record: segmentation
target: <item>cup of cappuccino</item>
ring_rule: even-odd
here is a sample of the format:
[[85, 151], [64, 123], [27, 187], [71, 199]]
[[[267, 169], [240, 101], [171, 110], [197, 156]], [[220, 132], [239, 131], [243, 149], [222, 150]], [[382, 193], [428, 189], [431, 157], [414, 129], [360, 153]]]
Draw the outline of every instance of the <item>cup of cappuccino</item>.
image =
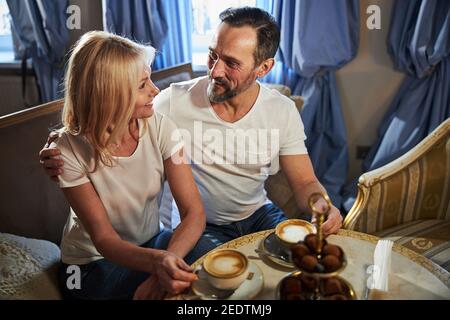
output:
[[299, 241], [303, 241], [306, 235], [311, 233], [315, 233], [315, 227], [310, 223], [304, 220], [298, 219], [290, 219], [282, 222], [277, 225], [275, 229], [275, 234], [278, 241], [282, 247], [289, 250], [292, 246], [298, 243]]
[[203, 268], [207, 276], [207, 280], [212, 286], [218, 289], [225, 290], [236, 289], [245, 281], [248, 275], [249, 263], [248, 258], [242, 253], [236, 250], [230, 249], [220, 249], [210, 252], [205, 258], [203, 262]]

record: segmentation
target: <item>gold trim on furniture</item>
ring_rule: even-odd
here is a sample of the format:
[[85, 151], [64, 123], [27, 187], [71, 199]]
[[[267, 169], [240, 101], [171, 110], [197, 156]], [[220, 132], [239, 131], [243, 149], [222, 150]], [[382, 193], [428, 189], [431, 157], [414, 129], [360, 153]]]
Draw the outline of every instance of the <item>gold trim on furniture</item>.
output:
[[[450, 144], [448, 143], [450, 134], [450, 118], [445, 121], [416, 146], [399, 158], [377, 169], [367, 172], [360, 176], [358, 184], [358, 194], [354, 204], [344, 221], [343, 226], [345, 229], [358, 230], [370, 233], [380, 231], [381, 227], [377, 226], [376, 230], [368, 229], [369, 222], [374, 223], [374, 219], [381, 221], [379, 217], [375, 217], [369, 214], [369, 199], [376, 196], [380, 198], [380, 203], [384, 202], [380, 193], [383, 183], [388, 183], [388, 180], [396, 178], [397, 175], [403, 171], [411, 170], [411, 178], [415, 180], [409, 181], [410, 186], [413, 183], [420, 185], [427, 177], [423, 178], [419, 175], [425, 170], [419, 166], [425, 166], [418, 162], [435, 148], [442, 148], [448, 153], [450, 153]], [[389, 217], [392, 221], [396, 219], [397, 225], [409, 221], [413, 220], [417, 217], [409, 217], [408, 219], [401, 217]], [[372, 211], [388, 216], [385, 212], [386, 207], [378, 208], [372, 207]], [[411, 211], [405, 206], [401, 211]], [[428, 218], [442, 219], [444, 217], [425, 217]], [[362, 220], [373, 219], [370, 221], [364, 221]], [[422, 196], [417, 193], [416, 197]], [[395, 191], [401, 193], [402, 190]], [[403, 177], [397, 177], [398, 180]], [[422, 178], [419, 182], [417, 180]]]

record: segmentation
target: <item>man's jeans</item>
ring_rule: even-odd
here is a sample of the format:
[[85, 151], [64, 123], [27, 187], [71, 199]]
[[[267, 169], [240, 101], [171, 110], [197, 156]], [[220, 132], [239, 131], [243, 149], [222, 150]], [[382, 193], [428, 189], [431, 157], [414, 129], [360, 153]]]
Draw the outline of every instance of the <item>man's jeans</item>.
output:
[[198, 242], [196, 248], [196, 252], [205, 254], [211, 250], [224, 243], [239, 237], [256, 232], [274, 228], [279, 223], [287, 219], [284, 214], [283, 211], [272, 203], [270, 203], [263, 206], [256, 211], [249, 217], [243, 220], [226, 225], [216, 225], [207, 223], [205, 230]]
[[[66, 272], [68, 265], [63, 263], [59, 270], [59, 285], [64, 299], [94, 299], [99, 300], [108, 299], [132, 299], [135, 291], [140, 284], [150, 276], [148, 273], [132, 270], [109, 261], [105, 259], [100, 259], [84, 265], [79, 265], [81, 273], [80, 282], [81, 288], [70, 290], [67, 286], [67, 280], [71, 275]], [[141, 247], [165, 250], [168, 246], [173, 232], [164, 230], [144, 244]], [[203, 251], [198, 251], [197, 246], [185, 257], [185, 261], [190, 264], [203, 255]]]

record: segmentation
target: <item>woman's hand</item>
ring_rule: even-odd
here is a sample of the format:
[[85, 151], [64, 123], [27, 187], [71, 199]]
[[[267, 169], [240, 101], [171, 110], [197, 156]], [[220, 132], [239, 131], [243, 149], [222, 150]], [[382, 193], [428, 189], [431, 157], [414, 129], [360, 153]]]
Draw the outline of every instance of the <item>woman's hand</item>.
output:
[[154, 273], [138, 287], [134, 295], [134, 299], [162, 299], [166, 293], [173, 295], [178, 294], [190, 287], [192, 281], [194, 281], [198, 279], [197, 275], [192, 272], [192, 268], [184, 262], [184, 260], [172, 253], [167, 251], [161, 251], [161, 254], [156, 259], [154, 267]]
[[133, 300], [161, 300], [165, 297], [167, 293], [162, 289], [159, 283], [157, 276], [153, 274], [149, 278], [139, 285], [134, 294]]

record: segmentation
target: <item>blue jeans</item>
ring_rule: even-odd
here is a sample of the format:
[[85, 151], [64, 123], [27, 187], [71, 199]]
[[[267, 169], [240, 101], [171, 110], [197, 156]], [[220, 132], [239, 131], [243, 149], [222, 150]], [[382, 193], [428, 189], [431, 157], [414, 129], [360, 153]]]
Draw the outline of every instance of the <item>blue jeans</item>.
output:
[[272, 203], [269, 203], [256, 210], [251, 216], [243, 220], [226, 225], [218, 225], [207, 223], [205, 230], [198, 242], [196, 248], [196, 253], [203, 255], [224, 243], [239, 237], [256, 232], [274, 228], [279, 223], [287, 219], [282, 210]]
[[[72, 274], [67, 273], [68, 264], [62, 264], [59, 270], [59, 285], [64, 299], [92, 299], [99, 300], [132, 299], [137, 287], [151, 275], [148, 273], [129, 269], [104, 259], [100, 259], [84, 265], [79, 265], [81, 273], [81, 289], [75, 289], [69, 290], [67, 286], [67, 280]], [[164, 230], [142, 245], [141, 247], [165, 250], [168, 246], [173, 232]], [[185, 261], [190, 264], [203, 255], [202, 251], [198, 251], [196, 247], [185, 257]]]

